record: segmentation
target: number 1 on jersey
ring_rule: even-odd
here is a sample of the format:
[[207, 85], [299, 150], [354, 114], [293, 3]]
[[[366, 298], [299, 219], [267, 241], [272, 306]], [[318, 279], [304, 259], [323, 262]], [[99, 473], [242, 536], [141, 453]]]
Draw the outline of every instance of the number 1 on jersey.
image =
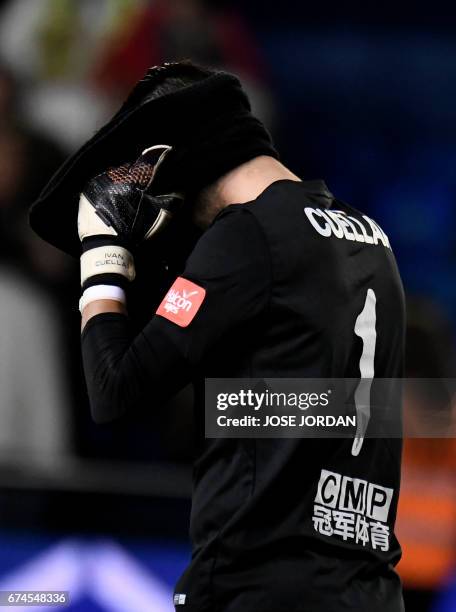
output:
[[354, 330], [355, 334], [362, 339], [363, 347], [359, 365], [361, 379], [355, 392], [354, 396], [357, 418], [357, 427], [351, 451], [353, 456], [357, 456], [362, 448], [364, 437], [370, 418], [370, 395], [373, 376], [374, 378], [374, 364], [376, 344], [376, 297], [375, 293], [372, 289], [368, 289], [365, 302], [363, 309], [356, 320]]

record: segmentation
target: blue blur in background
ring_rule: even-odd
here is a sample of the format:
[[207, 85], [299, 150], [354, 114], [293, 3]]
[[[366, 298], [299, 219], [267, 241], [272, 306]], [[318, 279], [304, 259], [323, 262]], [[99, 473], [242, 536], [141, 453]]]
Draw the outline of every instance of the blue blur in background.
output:
[[[105, 537], [70, 537], [60, 538], [34, 533], [2, 532], [0, 536], [0, 590], [15, 591], [69, 591], [70, 605], [56, 607], [71, 612], [114, 612], [118, 611], [133, 612], [173, 612], [173, 586], [190, 558], [187, 546], [171, 542], [109, 538]], [[44, 606], [15, 606], [14, 610], [44, 610], [53, 608]]]

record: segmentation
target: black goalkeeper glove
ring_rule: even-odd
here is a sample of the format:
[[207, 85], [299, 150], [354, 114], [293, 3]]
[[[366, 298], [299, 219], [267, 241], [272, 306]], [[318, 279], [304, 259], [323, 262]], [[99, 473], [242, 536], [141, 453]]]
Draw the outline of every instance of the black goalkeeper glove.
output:
[[80, 197], [78, 217], [78, 232], [82, 245], [81, 268], [81, 283], [83, 291], [97, 285], [113, 285], [125, 288], [135, 277], [133, 253], [140, 243], [151, 238], [168, 223], [182, 203], [183, 196], [175, 193], [165, 194], [154, 194], [154, 180], [157, 170], [171, 150], [166, 144], [147, 148], [136, 161], [109, 169], [90, 180]]

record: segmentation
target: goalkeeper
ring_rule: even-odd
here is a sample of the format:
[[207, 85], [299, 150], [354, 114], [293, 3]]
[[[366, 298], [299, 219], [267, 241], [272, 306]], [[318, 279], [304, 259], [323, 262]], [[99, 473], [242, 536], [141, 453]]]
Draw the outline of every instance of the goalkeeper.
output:
[[[191, 612], [403, 612], [400, 580], [393, 569], [401, 555], [394, 528], [399, 489], [401, 440], [365, 439], [361, 446], [348, 439], [204, 439], [203, 378], [284, 377], [358, 377], [360, 368], [369, 376], [399, 377], [402, 369], [404, 315], [402, 287], [388, 239], [377, 223], [333, 197], [323, 181], [303, 181], [281, 164], [266, 130], [253, 113], [237, 78], [181, 62], [149, 70], [114, 118], [59, 170], [31, 210], [31, 224], [41, 236], [66, 251], [81, 257], [82, 354], [93, 419], [104, 422], [141, 411], [153, 411], [190, 381], [196, 385], [195, 414], [197, 437], [191, 522], [192, 560], [175, 588], [175, 609]], [[127, 314], [129, 288], [135, 277], [135, 254], [143, 241], [166, 235], [166, 227], [185, 207], [203, 232], [183, 269], [142, 331], [133, 338]]]

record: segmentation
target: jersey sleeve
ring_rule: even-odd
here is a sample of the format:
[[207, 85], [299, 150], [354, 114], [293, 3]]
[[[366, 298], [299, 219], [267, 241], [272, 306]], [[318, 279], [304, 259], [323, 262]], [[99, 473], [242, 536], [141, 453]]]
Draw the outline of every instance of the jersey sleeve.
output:
[[268, 306], [271, 287], [271, 268], [269, 250], [260, 226], [250, 211], [241, 205], [232, 205], [222, 212], [211, 227], [203, 234], [189, 258], [182, 276], [177, 279], [164, 297], [156, 313], [142, 331], [134, 339], [129, 329], [129, 322], [127, 316], [116, 313], [104, 313], [89, 319], [81, 338], [84, 369], [93, 418], [98, 422], [110, 421], [134, 410], [152, 410], [172, 396], [194, 378], [211, 349], [223, 340], [224, 336], [240, 326], [245, 326], [263, 313]]

